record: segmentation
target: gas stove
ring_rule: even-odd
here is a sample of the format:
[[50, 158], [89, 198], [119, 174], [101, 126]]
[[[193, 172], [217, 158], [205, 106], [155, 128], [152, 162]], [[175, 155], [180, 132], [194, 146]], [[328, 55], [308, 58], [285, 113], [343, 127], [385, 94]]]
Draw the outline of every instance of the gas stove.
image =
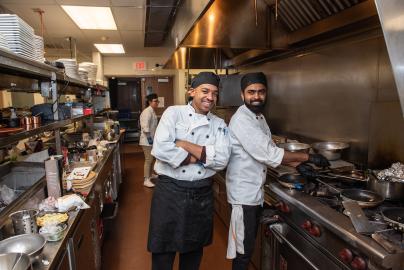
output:
[[[334, 179], [319, 178], [320, 182], [315, 181], [307, 184], [303, 190], [288, 189], [282, 186], [276, 181], [276, 177], [286, 172], [283, 167], [280, 171], [269, 170], [267, 182], [264, 188], [266, 193], [279, 211], [280, 221], [276, 224], [268, 225], [269, 230], [277, 237], [271, 238], [272, 248], [278, 246], [278, 257], [270, 252], [274, 265], [265, 269], [295, 269], [292, 266], [295, 261], [301, 260], [301, 264], [295, 266], [301, 269], [352, 269], [356, 270], [377, 269], [385, 269], [400, 270], [404, 269], [404, 238], [403, 233], [391, 228], [383, 219], [381, 215], [382, 210], [389, 207], [403, 207], [402, 203], [385, 201], [377, 207], [364, 209], [364, 213], [380, 235], [394, 246], [394, 253], [390, 253], [370, 236], [357, 233], [343, 206], [340, 198], [334, 188], [340, 189], [355, 188], [364, 189], [366, 184], [358, 182], [351, 183]], [[296, 258], [290, 254], [300, 254]], [[281, 242], [274, 244], [276, 239]], [[305, 262], [307, 267], [301, 267]]]

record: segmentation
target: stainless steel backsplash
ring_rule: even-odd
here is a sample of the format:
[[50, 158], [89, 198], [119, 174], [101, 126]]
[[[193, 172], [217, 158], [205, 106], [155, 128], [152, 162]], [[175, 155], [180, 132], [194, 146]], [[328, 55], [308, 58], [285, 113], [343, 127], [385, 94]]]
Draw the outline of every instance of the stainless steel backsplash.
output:
[[270, 127], [274, 134], [285, 135], [289, 138], [308, 142], [334, 140], [349, 142], [351, 146], [344, 158], [357, 164], [373, 168], [381, 168], [387, 166], [396, 161], [404, 162], [404, 120], [401, 115], [400, 105], [391, 67], [383, 37], [368, 36], [334, 43], [301, 55], [253, 66], [243, 69], [242, 73], [253, 71], [262, 71], [268, 76], [269, 90], [269, 100], [267, 104], [265, 113]]

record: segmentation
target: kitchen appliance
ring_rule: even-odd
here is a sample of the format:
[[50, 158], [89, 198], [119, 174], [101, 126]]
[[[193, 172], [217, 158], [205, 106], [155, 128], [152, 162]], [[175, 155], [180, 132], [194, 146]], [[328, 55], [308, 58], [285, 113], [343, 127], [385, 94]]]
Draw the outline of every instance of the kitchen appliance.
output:
[[[359, 181], [351, 182], [341, 181], [337, 178], [321, 178], [301, 190], [286, 188], [279, 184], [277, 180], [281, 175], [274, 169], [268, 169], [268, 182], [264, 188], [266, 195], [266, 200], [278, 209], [279, 221], [271, 224], [263, 224], [262, 233], [262, 270], [310, 269], [329, 270], [343, 269], [348, 270], [399, 270], [404, 269], [404, 233], [391, 226], [391, 222], [384, 220], [382, 213], [387, 209], [403, 206], [401, 202], [384, 201], [378, 206], [362, 209], [375, 231], [365, 235], [357, 233], [342, 203], [342, 199], [333, 188], [340, 190], [349, 189], [364, 189], [367, 182]], [[391, 245], [395, 251], [387, 250], [373, 238], [371, 234], [381, 237]]]

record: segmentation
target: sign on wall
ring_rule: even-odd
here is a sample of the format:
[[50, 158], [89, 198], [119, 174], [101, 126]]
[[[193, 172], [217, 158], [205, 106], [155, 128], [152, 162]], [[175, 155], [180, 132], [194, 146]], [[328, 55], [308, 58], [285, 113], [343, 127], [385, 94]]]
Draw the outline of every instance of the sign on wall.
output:
[[138, 70], [146, 70], [146, 62], [144, 61], [137, 61], [133, 63], [133, 69]]

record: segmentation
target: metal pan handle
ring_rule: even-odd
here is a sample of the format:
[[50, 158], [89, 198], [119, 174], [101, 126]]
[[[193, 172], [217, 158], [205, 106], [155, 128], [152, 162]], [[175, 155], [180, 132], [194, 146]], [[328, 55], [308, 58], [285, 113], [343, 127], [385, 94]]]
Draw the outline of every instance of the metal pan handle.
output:
[[271, 231], [274, 235], [280, 242], [284, 242], [286, 244], [294, 251], [307, 263], [314, 269], [317, 270], [321, 270], [316, 266], [299, 250], [288, 240], [286, 238], [281, 232], [280, 233], [276, 227], [277, 226], [272, 225], [270, 226], [269, 226]]

